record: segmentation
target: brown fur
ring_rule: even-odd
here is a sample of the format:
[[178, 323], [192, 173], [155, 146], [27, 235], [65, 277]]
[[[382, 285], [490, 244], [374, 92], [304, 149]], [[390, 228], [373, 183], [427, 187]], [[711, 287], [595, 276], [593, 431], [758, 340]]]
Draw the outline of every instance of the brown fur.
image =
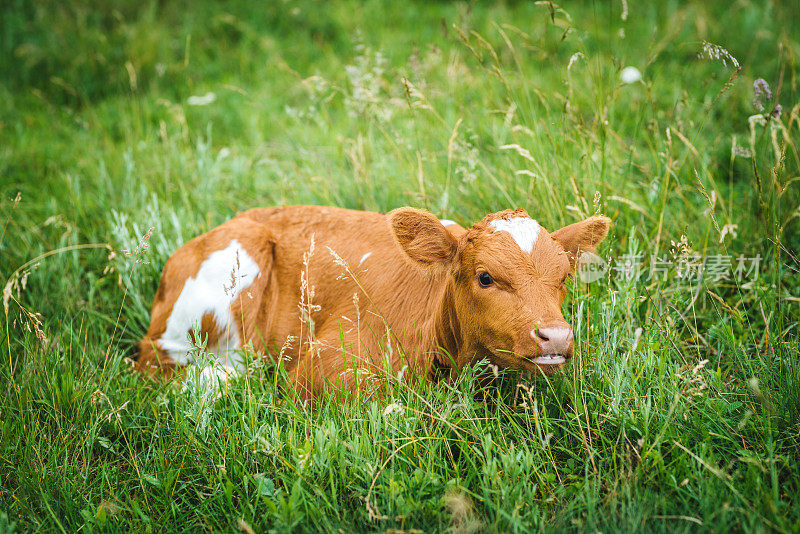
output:
[[[542, 326], [568, 326], [560, 311], [566, 291], [563, 284], [579, 251], [591, 250], [608, 234], [609, 218], [596, 217], [564, 227], [550, 235], [542, 228], [531, 255], [523, 252], [508, 233], [495, 231], [487, 225], [496, 218], [528, 217], [524, 210], [509, 210], [489, 215], [469, 229], [453, 226], [444, 227], [430, 212], [404, 207], [386, 215], [331, 207], [293, 206], [250, 210], [185, 244], [167, 261], [153, 306], [150, 328], [140, 344], [139, 370], [153, 374], [159, 370], [171, 375], [176, 365], [157, 344], [174, 304], [187, 279], [196, 275], [203, 260], [236, 238], [259, 266], [262, 276], [238, 296], [232, 307], [241, 344], [251, 343], [259, 351], [278, 357], [290, 336], [295, 339], [291, 350], [283, 351], [283, 360], [299, 391], [308, 397], [335, 383], [353, 389], [362, 375], [353, 369], [378, 374], [388, 367], [396, 372], [406, 365], [416, 376], [428, 376], [433, 366], [460, 368], [486, 356], [500, 367], [555, 372], [558, 366], [539, 366], [531, 361], [543, 351], [530, 332]], [[203, 318], [201, 330], [211, 348], [222, 334], [211, 316]], [[489, 271], [496, 283], [488, 288], [479, 286], [478, 273]], [[302, 288], [301, 271], [307, 271], [308, 286], [314, 291], [309, 305], [309, 291]]]

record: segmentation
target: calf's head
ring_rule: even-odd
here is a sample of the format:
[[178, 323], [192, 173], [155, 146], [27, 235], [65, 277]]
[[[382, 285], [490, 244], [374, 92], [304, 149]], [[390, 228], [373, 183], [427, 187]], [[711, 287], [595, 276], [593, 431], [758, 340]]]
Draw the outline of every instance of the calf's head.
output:
[[[402, 208], [389, 213], [389, 220], [397, 242], [410, 259], [425, 268], [447, 271], [452, 286], [448, 298], [458, 319], [460, 344], [465, 348], [461, 358], [488, 358], [500, 367], [536, 371], [551, 374], [559, 370], [573, 354], [573, 332], [560, 311], [566, 292], [565, 282], [574, 270], [579, 253], [592, 250], [607, 236], [610, 220], [606, 217], [592, 217], [550, 233], [543, 228], [522, 209], [503, 211], [489, 215], [456, 238], [429, 212], [411, 208]], [[468, 361], [456, 361], [460, 367]]]

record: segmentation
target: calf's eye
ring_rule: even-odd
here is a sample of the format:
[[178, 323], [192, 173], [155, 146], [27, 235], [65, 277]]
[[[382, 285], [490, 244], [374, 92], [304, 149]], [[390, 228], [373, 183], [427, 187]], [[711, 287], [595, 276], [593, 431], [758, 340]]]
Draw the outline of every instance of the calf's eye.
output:
[[490, 286], [493, 282], [493, 279], [489, 273], [485, 272], [484, 272], [479, 275], [478, 279], [481, 286], [484, 287]]

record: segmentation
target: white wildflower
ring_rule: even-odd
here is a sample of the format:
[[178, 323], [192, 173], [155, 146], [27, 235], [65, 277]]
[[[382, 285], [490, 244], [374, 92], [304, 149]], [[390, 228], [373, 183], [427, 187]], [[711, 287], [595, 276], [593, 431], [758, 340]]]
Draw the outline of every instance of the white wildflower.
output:
[[632, 84], [638, 82], [642, 80], [642, 74], [637, 68], [632, 66], [628, 66], [623, 69], [620, 74], [620, 78], [623, 83], [628, 84]]
[[720, 235], [719, 243], [723, 243], [725, 238], [730, 233], [734, 239], [737, 237], [737, 233], [738, 225], [736, 224], [725, 224], [722, 229]]
[[580, 58], [585, 58], [584, 54], [580, 52], [575, 52], [570, 58], [567, 69], [570, 70], [574, 63]]
[[386, 406], [383, 413], [384, 417], [388, 418], [395, 414], [401, 415], [406, 411], [402, 404], [395, 402]]
[[212, 92], [208, 92], [201, 96], [190, 96], [187, 100], [187, 104], [191, 106], [204, 106], [208, 105], [212, 103], [216, 100], [216, 95]]
[[705, 59], [718, 60], [722, 61], [723, 66], [727, 67], [729, 62], [731, 63], [733, 67], [738, 69], [740, 65], [739, 61], [724, 48], [718, 45], [716, 45], [707, 41], [703, 41], [701, 51], [698, 55], [698, 58]]

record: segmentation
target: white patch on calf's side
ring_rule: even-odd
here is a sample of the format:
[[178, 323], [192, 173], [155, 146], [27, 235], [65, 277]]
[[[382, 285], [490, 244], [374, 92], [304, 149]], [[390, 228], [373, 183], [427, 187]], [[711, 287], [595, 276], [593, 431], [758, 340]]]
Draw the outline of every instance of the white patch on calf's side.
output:
[[451, 220], [440, 220], [440, 221], [443, 226], [456, 225], [457, 225], [457, 223]]
[[358, 264], [359, 268], [372, 254], [372, 252], [367, 252], [369, 253], [365, 253], [361, 258]]
[[530, 254], [538, 238], [540, 226], [536, 220], [525, 217], [514, 217], [510, 219], [495, 219], [488, 224], [496, 231], [509, 233], [522, 250]]
[[211, 313], [221, 333], [216, 347], [207, 347], [207, 351], [216, 353], [224, 366], [238, 367], [241, 361], [234, 351], [239, 345], [238, 329], [231, 312], [231, 306], [241, 291], [251, 285], [260, 273], [258, 265], [247, 253], [238, 241], [234, 239], [226, 248], [211, 253], [202, 264], [194, 277], [187, 279], [181, 292], [167, 320], [165, 332], [158, 341], [162, 349], [167, 351], [170, 357], [180, 364], [190, 363], [189, 352], [193, 347], [188, 334], [189, 330], [198, 330], [205, 313]]

